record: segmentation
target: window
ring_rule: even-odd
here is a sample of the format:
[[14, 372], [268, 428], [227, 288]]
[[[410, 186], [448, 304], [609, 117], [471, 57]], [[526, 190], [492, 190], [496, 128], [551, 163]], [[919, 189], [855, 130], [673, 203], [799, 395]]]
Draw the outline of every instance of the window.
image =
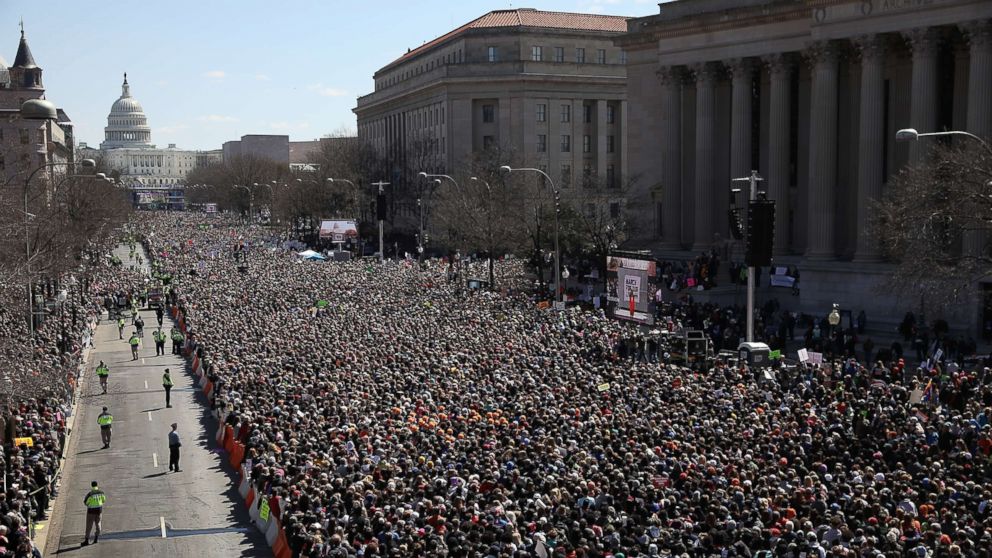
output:
[[585, 48], [576, 48], [576, 62], [580, 64], [585, 63]]
[[483, 112], [483, 122], [487, 123], [491, 123], [495, 121], [495, 109], [494, 105], [488, 104], [482, 106]]
[[542, 153], [547, 152], [547, 136], [544, 134], [539, 134], [537, 137], [537, 152]]
[[620, 56], [620, 64], [625, 65], [627, 64], [627, 55], [626, 51], [622, 50], [621, 49]]
[[605, 64], [606, 62], [606, 50], [604, 49], [597, 49], [596, 60], [597, 64]]
[[592, 122], [592, 104], [583, 104], [584, 118], [584, 122], [588, 124]]
[[561, 135], [561, 152], [565, 153], [570, 152], [570, 143], [571, 135]]
[[567, 187], [571, 185], [571, 165], [567, 163], [562, 163], [561, 168], [560, 183], [562, 187]]
[[565, 123], [570, 122], [571, 118], [571, 104], [561, 104], [561, 122]]
[[23, 128], [19, 129], [20, 143], [24, 145], [28, 144], [30, 140], [29, 137], [29, 130]]
[[547, 117], [547, 104], [536, 104], [536, 122], [545, 122]]
[[614, 153], [615, 147], [615, 136], [613, 135], [608, 135], [607, 138], [607, 152], [610, 153]]
[[615, 220], [620, 219], [621, 207], [619, 202], [611, 202], [609, 205], [610, 217]]
[[531, 55], [532, 61], [541, 61], [543, 58], [543, 46], [532, 46], [532, 53]]
[[554, 47], [553, 56], [553, 61], [559, 63], [564, 62], [564, 51], [563, 47]]
[[488, 62], [493, 63], [498, 62], [498, 48], [495, 46], [489, 46], [487, 49], [488, 58]]
[[584, 135], [583, 138], [583, 153], [590, 153], [591, 151], [591, 136], [589, 135]]
[[607, 187], [612, 188], [616, 188], [615, 175], [615, 166], [612, 164], [608, 164], [607, 167], [606, 177]]
[[606, 114], [607, 124], [611, 124], [615, 123], [615, 106], [608, 104]]
[[490, 135], [484, 135], [483, 138], [483, 147], [486, 151], [491, 150], [495, 147], [495, 140], [494, 136]]

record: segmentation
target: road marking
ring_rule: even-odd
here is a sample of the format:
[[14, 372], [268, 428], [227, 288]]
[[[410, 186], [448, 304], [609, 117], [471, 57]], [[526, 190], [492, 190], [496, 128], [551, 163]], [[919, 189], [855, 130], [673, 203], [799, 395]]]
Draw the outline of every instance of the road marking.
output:
[[151, 421], [152, 421], [152, 415], [150, 410], [148, 413], [148, 420]]
[[141, 360], [143, 365], [144, 363], [145, 365], [145, 358], [143, 358]]
[[157, 454], [158, 453], [153, 453], [153, 467], [156, 468], [158, 467]]
[[147, 389], [148, 389], [148, 384], [146, 379], [144, 382], [144, 388]]
[[160, 516], [161, 536], [161, 538], [166, 538], [166, 527], [164, 517]]

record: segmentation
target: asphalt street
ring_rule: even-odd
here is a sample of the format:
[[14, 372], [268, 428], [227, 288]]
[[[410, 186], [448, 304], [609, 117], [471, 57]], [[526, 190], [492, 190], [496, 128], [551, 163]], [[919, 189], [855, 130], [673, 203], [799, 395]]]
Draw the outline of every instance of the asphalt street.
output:
[[[146, 330], [137, 362], [132, 360], [127, 338], [134, 327], [125, 327], [124, 340], [119, 339], [116, 325], [105, 319], [98, 328], [93, 351], [85, 373], [75, 428], [68, 450], [65, 474], [46, 538], [46, 555], [70, 553], [74, 557], [98, 556], [102, 558], [145, 556], [204, 557], [273, 556], [262, 535], [250, 525], [248, 513], [213, 438], [217, 424], [209, 415], [203, 394], [194, 389], [194, 379], [179, 356], [171, 356], [171, 341], [167, 342], [165, 356], [156, 356], [151, 333], [157, 325], [154, 311], [141, 311]], [[103, 533], [96, 544], [83, 547], [86, 509], [82, 502], [94, 479], [108, 496], [102, 519]], [[176, 422], [183, 441], [180, 473], [169, 472], [168, 434], [171, 423]], [[105, 405], [114, 418], [112, 448], [103, 450], [97, 417]], [[110, 369], [108, 394], [103, 395], [93, 369], [102, 359]], [[173, 377], [172, 408], [166, 408], [162, 374], [168, 366]], [[162, 329], [167, 332], [173, 325], [167, 316]], [[117, 252], [127, 265], [128, 255], [126, 250]]]

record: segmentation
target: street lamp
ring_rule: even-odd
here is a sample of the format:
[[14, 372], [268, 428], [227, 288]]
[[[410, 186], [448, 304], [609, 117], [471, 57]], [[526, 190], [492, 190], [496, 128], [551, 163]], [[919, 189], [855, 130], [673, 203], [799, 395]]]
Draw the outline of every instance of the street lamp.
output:
[[834, 334], [834, 329], [840, 324], [841, 318], [839, 311], [839, 306], [837, 303], [833, 303], [831, 312], [828, 315], [828, 322], [831, 327], [831, 340]]
[[984, 140], [980, 137], [969, 132], [956, 130], [939, 132], [920, 133], [915, 128], [908, 128], [897, 130], [895, 140], [902, 142], [915, 141], [922, 137], [955, 136], [962, 136], [967, 137], [976, 141], [987, 151], [992, 155], [992, 147]]
[[554, 241], [555, 247], [555, 301], [563, 300], [563, 295], [561, 291], [561, 269], [560, 256], [559, 233], [560, 193], [549, 175], [541, 169], [535, 168], [512, 168], [506, 165], [499, 167], [499, 171], [509, 173], [519, 171], [535, 172], [541, 174], [547, 181], [554, 195], [555, 203], [555, 237]]

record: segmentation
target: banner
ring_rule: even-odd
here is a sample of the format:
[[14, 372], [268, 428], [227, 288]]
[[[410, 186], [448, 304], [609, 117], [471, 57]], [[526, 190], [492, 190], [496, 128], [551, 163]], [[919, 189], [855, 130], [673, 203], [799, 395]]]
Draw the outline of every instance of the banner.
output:
[[322, 220], [320, 225], [319, 234], [320, 239], [329, 240], [332, 242], [345, 242], [349, 240], [358, 238], [358, 233], [356, 221], [352, 220]]
[[654, 294], [657, 289], [657, 263], [648, 255], [641, 255], [634, 253], [611, 253], [607, 258], [607, 280], [606, 305], [607, 316], [653, 326], [656, 306]]
[[14, 439], [14, 446], [17, 447], [22, 445], [26, 445], [28, 447], [33, 447], [34, 443], [32, 437], [18, 437]]

